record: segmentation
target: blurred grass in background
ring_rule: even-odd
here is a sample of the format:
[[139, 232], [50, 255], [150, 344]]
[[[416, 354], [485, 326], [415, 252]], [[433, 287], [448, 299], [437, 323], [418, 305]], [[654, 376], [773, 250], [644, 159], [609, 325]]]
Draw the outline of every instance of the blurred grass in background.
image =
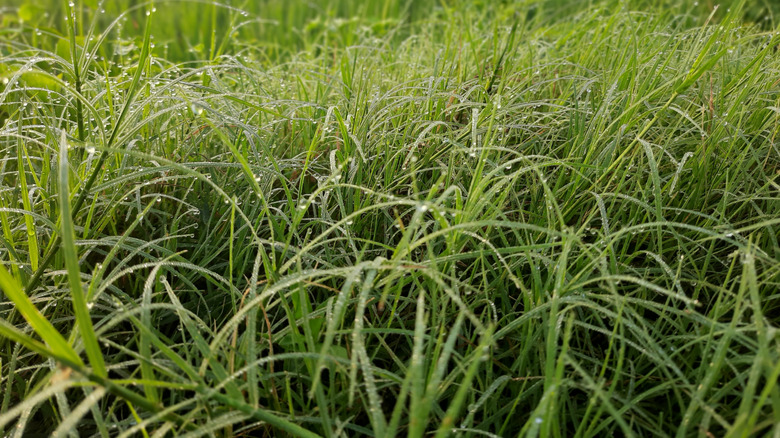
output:
[[[633, 10], [663, 11], [681, 21], [683, 26], [694, 26], [717, 4], [721, 12], [714, 17], [725, 15], [734, 0], [719, 1], [623, 0], [600, 1], [588, 0], [521, 0], [471, 1], [449, 0], [398, 0], [378, 1], [324, 0], [320, 1], [286, 0], [234, 1], [230, 2], [176, 1], [141, 2], [133, 0], [99, 1], [95, 0], [78, 0], [79, 27], [94, 25], [96, 29], [105, 29], [120, 13], [123, 18], [115, 30], [117, 40], [138, 45], [142, 37], [146, 6], [154, 4], [157, 9], [153, 33], [160, 56], [172, 62], [213, 59], [222, 53], [253, 53], [271, 63], [280, 62], [301, 51], [323, 46], [345, 47], [353, 44], [366, 34], [383, 37], [392, 30], [396, 43], [409, 36], [420, 22], [443, 18], [442, 9], [469, 10], [473, 19], [503, 22], [517, 19], [534, 20], [540, 25], [566, 20], [597, 5], [608, 10], [628, 9]], [[36, 29], [44, 34], [63, 35], [64, 13], [68, 3], [55, 0], [7, 0], [1, 8], [3, 35], [46, 46], [57, 41], [44, 35], [24, 35], [23, 29]], [[742, 19], [773, 30], [780, 4], [769, 0], [747, 1]]]

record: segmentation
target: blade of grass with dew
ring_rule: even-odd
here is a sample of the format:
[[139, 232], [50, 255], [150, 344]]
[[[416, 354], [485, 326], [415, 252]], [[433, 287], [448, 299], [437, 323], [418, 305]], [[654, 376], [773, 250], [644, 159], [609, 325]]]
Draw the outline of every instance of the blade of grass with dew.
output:
[[[122, 125], [132, 103], [133, 99], [139, 88], [140, 81], [143, 71], [143, 66], [147, 61], [150, 52], [151, 26], [151, 15], [147, 15], [146, 28], [142, 50], [138, 62], [135, 74], [131, 83], [127, 91], [127, 95], [125, 103], [114, 125], [107, 147], [112, 147], [120, 131]], [[104, 164], [109, 156], [109, 152], [106, 148], [101, 154], [89, 178], [81, 188], [73, 208], [73, 212], [79, 212], [88, 195], [102, 170]], [[62, 237], [56, 234], [49, 245], [50, 249], [41, 262], [39, 267], [33, 274], [25, 288], [25, 293], [29, 293], [36, 288], [44, 272], [52, 261], [59, 248], [58, 242]]]
[[444, 438], [450, 434], [470, 389], [471, 381], [475, 378], [480, 365], [487, 361], [490, 346], [493, 342], [492, 335], [493, 327], [489, 326], [482, 335], [482, 339], [479, 345], [475, 348], [469, 365], [460, 383], [460, 385], [436, 431], [435, 438]]
[[[33, 272], [38, 269], [39, 259], [39, 250], [34, 219], [31, 215], [24, 215], [27, 239], [30, 267]], [[20, 132], [18, 139], [17, 146], [17, 169], [19, 174], [18, 179], [22, 193], [29, 193], [27, 181], [27, 172], [24, 163], [23, 156], [29, 155], [23, 150], [24, 146], [22, 140], [23, 137]], [[23, 208], [27, 211], [32, 212], [33, 210], [29, 196], [21, 196]], [[22, 126], [20, 123], [19, 128], [20, 131]]]
[[93, 326], [90, 314], [90, 309], [87, 304], [81, 282], [79, 260], [70, 202], [70, 193], [69, 186], [70, 171], [68, 161], [68, 144], [65, 131], [62, 131], [59, 147], [58, 198], [61, 217], [61, 225], [62, 249], [66, 267], [68, 284], [70, 288], [71, 298], [76, 319], [76, 327], [81, 336], [86, 353], [95, 374], [101, 377], [106, 377], [107, 373], [103, 356]]

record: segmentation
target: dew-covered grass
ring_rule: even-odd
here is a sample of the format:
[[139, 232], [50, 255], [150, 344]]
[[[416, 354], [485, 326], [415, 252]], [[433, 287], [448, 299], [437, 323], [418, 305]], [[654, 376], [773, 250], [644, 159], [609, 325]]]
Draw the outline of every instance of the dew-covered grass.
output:
[[780, 436], [780, 62], [776, 9], [771, 2], [567, 0], [480, 2], [453, 0], [336, 1], [79, 1], [13, 0], [0, 14], [0, 436], [215, 436], [352, 436], [725, 437]]

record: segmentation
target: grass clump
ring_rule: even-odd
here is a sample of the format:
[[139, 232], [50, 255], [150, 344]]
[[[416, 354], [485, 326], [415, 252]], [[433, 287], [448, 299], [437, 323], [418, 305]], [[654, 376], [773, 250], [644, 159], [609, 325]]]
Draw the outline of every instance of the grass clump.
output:
[[646, 1], [432, 2], [205, 2], [85, 2], [27, 2], [3, 8], [0, 38], [0, 288], [0, 430], [2, 435], [111, 436], [430, 436], [778, 436], [780, 419], [780, 295], [780, 189], [778, 43], [772, 8], [756, 5], [666, 4]]

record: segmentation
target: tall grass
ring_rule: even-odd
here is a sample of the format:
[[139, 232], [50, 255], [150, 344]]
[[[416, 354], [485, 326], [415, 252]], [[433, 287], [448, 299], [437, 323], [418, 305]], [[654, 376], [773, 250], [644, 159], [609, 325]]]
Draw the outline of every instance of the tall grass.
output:
[[0, 50], [0, 435], [7, 436], [429, 436], [778, 436], [780, 420], [780, 261], [779, 34], [770, 4], [667, 3], [658, 1], [420, 2], [93, 2], [27, 2], [3, 8]]

